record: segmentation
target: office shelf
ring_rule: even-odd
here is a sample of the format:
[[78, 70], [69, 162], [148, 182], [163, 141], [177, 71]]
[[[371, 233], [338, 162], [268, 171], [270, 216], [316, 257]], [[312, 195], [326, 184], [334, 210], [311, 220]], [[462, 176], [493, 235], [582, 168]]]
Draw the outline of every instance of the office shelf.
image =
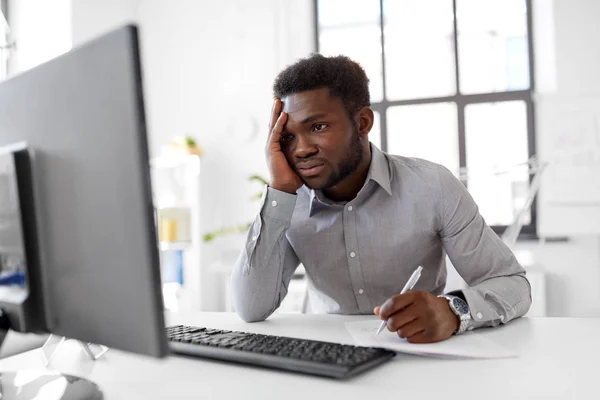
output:
[[171, 282], [163, 282], [163, 292], [165, 299], [165, 307], [172, 311], [197, 311], [201, 309], [200, 288], [202, 284], [201, 252], [202, 242], [200, 227], [200, 183], [201, 159], [196, 155], [181, 154], [157, 157], [150, 160], [154, 204], [157, 214], [157, 232], [159, 232], [160, 225], [159, 221], [161, 214], [170, 209], [185, 209], [188, 214], [185, 218], [184, 224], [188, 228], [182, 228], [181, 221], [177, 222], [177, 232], [172, 241], [160, 240], [158, 246], [161, 253], [161, 264], [168, 259], [168, 251], [182, 251], [183, 277], [183, 285], [175, 290], [175, 285]]
[[191, 242], [160, 242], [159, 247], [160, 250], [163, 251], [184, 250], [184, 251], [192, 249], [193, 245]]

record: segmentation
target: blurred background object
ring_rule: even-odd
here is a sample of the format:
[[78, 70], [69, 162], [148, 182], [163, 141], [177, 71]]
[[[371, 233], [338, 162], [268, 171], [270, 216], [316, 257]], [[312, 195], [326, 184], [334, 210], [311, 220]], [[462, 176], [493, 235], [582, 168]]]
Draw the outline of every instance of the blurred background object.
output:
[[199, 147], [194, 140], [189, 138], [175, 139], [176, 146], [172, 146], [173, 140], [166, 145], [161, 156], [151, 159], [151, 173], [157, 224], [163, 285], [163, 295], [166, 309], [172, 311], [199, 309], [199, 300], [201, 273], [199, 265], [201, 247], [200, 238], [200, 173], [201, 161], [198, 154], [202, 154]]
[[12, 53], [15, 49], [15, 43], [11, 33], [10, 27], [6, 18], [7, 12], [7, 0], [0, 0], [0, 80], [1, 80], [7, 77], [9, 73], [9, 65], [8, 61]]
[[163, 152], [163, 156], [188, 155], [196, 155], [200, 157], [203, 155], [203, 149], [199, 146], [194, 138], [190, 136], [180, 136], [173, 139], [164, 147]]

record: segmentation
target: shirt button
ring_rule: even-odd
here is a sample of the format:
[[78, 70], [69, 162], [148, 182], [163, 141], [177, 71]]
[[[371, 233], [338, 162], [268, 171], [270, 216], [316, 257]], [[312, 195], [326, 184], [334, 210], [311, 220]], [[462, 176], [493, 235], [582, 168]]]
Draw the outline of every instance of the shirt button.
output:
[[354, 258], [356, 255], [356, 253], [354, 252], [352, 252], [349, 254], [351, 258]]
[[504, 317], [505, 319], [504, 315], [500, 315], [500, 320], [503, 321], [504, 321]]
[[254, 241], [257, 240], [257, 236], [255, 235], [253, 236], [252, 237], [253, 242]]
[[469, 326], [467, 329], [469, 331], [471, 331], [475, 328], [473, 326]]
[[278, 203], [277, 204], [277, 200], [276, 202], [275, 200], [271, 202], [271, 205], [274, 207], [276, 207]]
[[480, 312], [479, 311], [476, 315], [477, 319], [482, 319], [483, 317], [482, 313]]
[[359, 289], [358, 292], [358, 293], [362, 295], [364, 292], [364, 290], [363, 289]]
[[348, 206], [347, 209], [348, 211], [352, 211], [353, 210], [353, 206]]

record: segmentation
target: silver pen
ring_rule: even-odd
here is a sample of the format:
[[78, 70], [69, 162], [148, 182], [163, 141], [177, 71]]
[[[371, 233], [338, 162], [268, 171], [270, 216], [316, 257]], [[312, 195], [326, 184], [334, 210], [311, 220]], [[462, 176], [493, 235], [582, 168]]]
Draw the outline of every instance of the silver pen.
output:
[[[409, 279], [400, 293], [401, 295], [412, 289], [420, 278], [422, 269], [424, 269], [420, 266], [418, 266]], [[385, 321], [382, 321], [378, 329], [376, 334], [378, 335], [383, 329], [386, 325], [387, 320], [383, 320]]]

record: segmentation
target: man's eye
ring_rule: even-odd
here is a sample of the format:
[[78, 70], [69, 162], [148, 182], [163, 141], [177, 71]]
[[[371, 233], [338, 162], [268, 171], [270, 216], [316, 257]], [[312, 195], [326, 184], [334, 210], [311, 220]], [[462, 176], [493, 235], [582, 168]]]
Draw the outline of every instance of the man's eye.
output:
[[285, 134], [287, 135], [282, 135], [280, 139], [281, 142], [288, 142], [292, 140], [293, 140], [294, 136], [293, 135]]
[[313, 126], [313, 131], [318, 132], [323, 131], [327, 126], [327, 124], [322, 123], [318, 123]]

